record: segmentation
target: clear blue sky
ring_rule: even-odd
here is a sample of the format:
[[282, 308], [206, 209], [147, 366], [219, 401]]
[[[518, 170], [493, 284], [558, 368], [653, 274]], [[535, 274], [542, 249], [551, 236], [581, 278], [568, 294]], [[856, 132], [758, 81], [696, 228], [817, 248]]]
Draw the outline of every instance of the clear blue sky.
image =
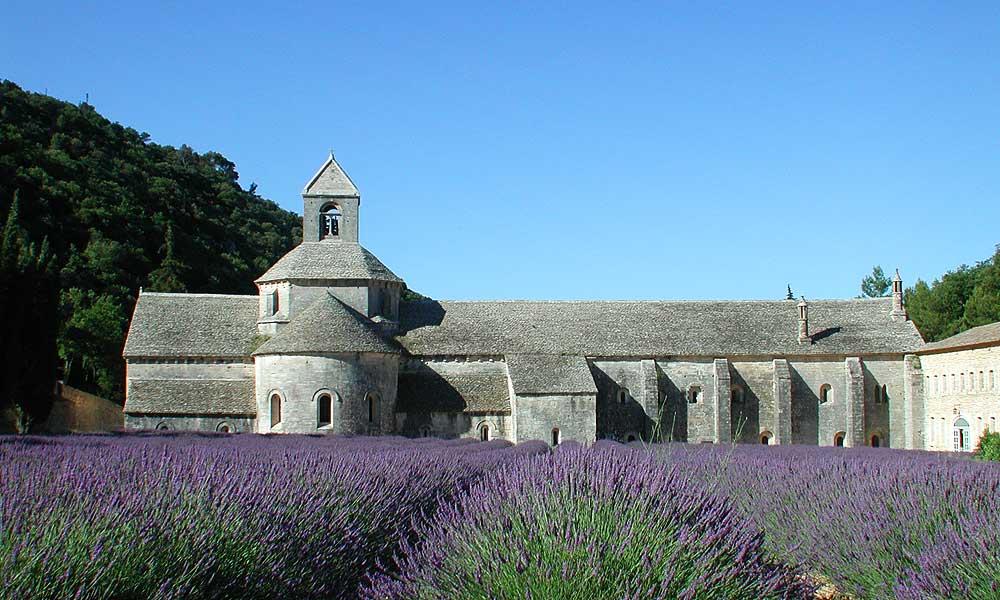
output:
[[237, 164], [243, 182], [287, 209], [302, 212], [299, 192], [331, 148], [362, 191], [361, 240], [413, 288], [438, 298], [637, 299], [777, 298], [790, 282], [795, 292], [812, 298], [853, 296], [873, 264], [899, 268], [907, 284], [992, 255], [1000, 228], [1000, 3], [747, 3], [465, 3], [323, 2], [300, 6], [281, 2], [120, 3], [113, 5], [7, 0], [0, 23], [0, 77], [75, 103], [85, 96], [107, 117], [147, 132], [159, 143], [219, 151]]

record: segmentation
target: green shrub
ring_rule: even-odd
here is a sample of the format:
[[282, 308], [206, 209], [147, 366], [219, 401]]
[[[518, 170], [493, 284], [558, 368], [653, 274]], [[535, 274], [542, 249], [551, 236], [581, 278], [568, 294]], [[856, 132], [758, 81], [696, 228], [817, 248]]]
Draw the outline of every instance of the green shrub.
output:
[[975, 456], [983, 460], [994, 461], [1000, 461], [1000, 433], [986, 431], [979, 439], [975, 452]]

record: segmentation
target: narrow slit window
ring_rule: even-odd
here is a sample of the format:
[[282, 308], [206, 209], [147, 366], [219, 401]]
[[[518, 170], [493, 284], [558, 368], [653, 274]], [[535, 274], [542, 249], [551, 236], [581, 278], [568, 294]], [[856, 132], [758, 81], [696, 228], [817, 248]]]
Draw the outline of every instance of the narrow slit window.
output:
[[274, 427], [281, 423], [282, 417], [281, 410], [282, 412], [282, 404], [281, 397], [275, 393], [270, 398], [270, 415], [271, 427]]
[[321, 394], [318, 399], [318, 426], [326, 426], [331, 424], [332, 420], [332, 396], [329, 394]]

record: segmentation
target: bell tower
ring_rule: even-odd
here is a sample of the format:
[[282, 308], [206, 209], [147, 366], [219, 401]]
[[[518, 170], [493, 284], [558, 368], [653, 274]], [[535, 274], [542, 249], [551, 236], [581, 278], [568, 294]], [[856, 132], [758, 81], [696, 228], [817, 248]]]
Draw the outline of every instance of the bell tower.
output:
[[355, 185], [337, 162], [331, 150], [329, 157], [303, 189], [303, 242], [332, 241], [358, 242], [358, 230], [360, 195]]

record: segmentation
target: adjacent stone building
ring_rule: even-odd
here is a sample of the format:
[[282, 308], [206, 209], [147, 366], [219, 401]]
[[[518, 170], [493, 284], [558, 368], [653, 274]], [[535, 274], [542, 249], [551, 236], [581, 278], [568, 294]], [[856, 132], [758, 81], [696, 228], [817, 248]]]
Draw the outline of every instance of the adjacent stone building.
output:
[[925, 419], [923, 425], [927, 450], [971, 451], [984, 431], [998, 432], [997, 423], [1000, 413], [1000, 322], [971, 329], [941, 341], [928, 344], [918, 353], [923, 375], [923, 390], [925, 401]]
[[429, 436], [590, 441], [602, 438], [861, 446], [924, 447], [924, 377], [917, 354], [925, 344], [904, 310], [898, 273], [890, 298], [838, 300], [607, 302], [473, 301], [402, 300], [405, 283], [359, 243], [360, 193], [332, 155], [304, 188], [304, 240], [258, 279], [256, 296], [140, 293], [124, 350], [127, 366], [127, 427], [229, 431]]

